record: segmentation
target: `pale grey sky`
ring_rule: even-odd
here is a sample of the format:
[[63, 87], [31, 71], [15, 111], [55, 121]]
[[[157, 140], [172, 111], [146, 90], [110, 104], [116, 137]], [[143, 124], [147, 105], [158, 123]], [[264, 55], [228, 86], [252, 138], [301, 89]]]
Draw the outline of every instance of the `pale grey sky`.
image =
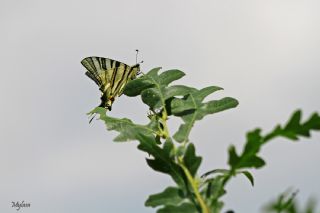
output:
[[[148, 195], [159, 192], [173, 183], [169, 178], [148, 168], [145, 162], [145, 154], [136, 149], [136, 143], [112, 143], [115, 133], [105, 131], [103, 124], [97, 121], [90, 125], [85, 114], [98, 104], [100, 95], [97, 86], [84, 75], [85, 70], [80, 63], [82, 58], [93, 55], [113, 58], [129, 64], [135, 64], [135, 49], [139, 48], [144, 71], [161, 65], [165, 69], [179, 68], [187, 74], [179, 83], [199, 87], [213, 85], [222, 86], [225, 90], [210, 97], [217, 98], [228, 96], [237, 98], [240, 103], [239, 108], [208, 117], [196, 125], [191, 137], [204, 161], [200, 171], [216, 168], [226, 168], [227, 148], [231, 143], [240, 148], [244, 142], [245, 133], [258, 126], [268, 131], [277, 123], [283, 123], [295, 109], [302, 108], [305, 117], [320, 109], [319, 91], [320, 87], [320, 2], [315, 0], [271, 0], [267, 1], [251, 0], [233, 1], [229, 0], [217, 1], [166, 0], [158, 1], [143, 0], [91, 1], [76, 0], [35, 1], [1, 0], [0, 15], [0, 45], [1, 67], [0, 90], [1, 97], [0, 148], [0, 212], [17, 212], [11, 206], [11, 201], [25, 201], [31, 203], [31, 207], [22, 212], [73, 213], [101, 212], [120, 213], [139, 213], [156, 212], [150, 208], [145, 208], [143, 204]], [[268, 165], [261, 170], [253, 172], [256, 179], [256, 185], [253, 189], [244, 177], [235, 178], [228, 187], [228, 193], [225, 199], [228, 208], [233, 208], [238, 212], [259, 212], [259, 207], [281, 192], [292, 186], [300, 190], [298, 197], [301, 202], [313, 195], [320, 201], [319, 168], [320, 133], [316, 133], [310, 141], [305, 139], [298, 143], [277, 140], [263, 148], [262, 154]], [[122, 96], [114, 105], [111, 115], [122, 117], [126, 116], [143, 123], [147, 109], [140, 101]], [[171, 125], [175, 128], [177, 124], [174, 120]]]

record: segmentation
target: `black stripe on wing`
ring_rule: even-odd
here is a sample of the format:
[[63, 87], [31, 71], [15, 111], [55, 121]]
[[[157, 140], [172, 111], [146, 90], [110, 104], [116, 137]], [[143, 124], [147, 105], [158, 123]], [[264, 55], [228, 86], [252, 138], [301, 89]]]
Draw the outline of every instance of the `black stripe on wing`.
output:
[[111, 79], [110, 88], [113, 88], [115, 83], [116, 78], [118, 71], [118, 69], [116, 68], [111, 69], [113, 70]]
[[96, 83], [100, 87], [102, 84], [102, 79], [100, 78], [98, 70], [102, 70], [98, 68], [100, 67], [96, 67], [95, 61], [97, 61], [97, 57], [87, 57], [81, 61], [81, 63], [88, 71], [87, 70], [86, 75]]
[[101, 58], [101, 63], [102, 69], [107, 70], [106, 63], [106, 59], [105, 58]]
[[115, 94], [119, 93], [120, 89], [121, 91], [122, 86], [124, 86], [127, 82], [129, 76], [133, 69], [130, 67], [126, 65], [125, 65], [122, 75], [119, 81], [116, 86], [112, 88], [112, 92]]
[[95, 77], [95, 76], [91, 74], [91, 73], [87, 71], [85, 74], [91, 79], [100, 87], [102, 83], [96, 78]]
[[123, 89], [126, 83], [130, 80], [134, 79], [138, 73], [139, 69], [139, 64], [132, 67], [128, 65], [118, 61], [111, 59], [99, 57], [87, 57], [80, 62], [87, 70], [86, 75], [91, 79], [99, 86], [100, 90], [104, 93], [106, 92], [106, 85], [110, 84], [109, 85], [107, 90], [108, 92], [108, 96], [117, 96], [121, 95]]

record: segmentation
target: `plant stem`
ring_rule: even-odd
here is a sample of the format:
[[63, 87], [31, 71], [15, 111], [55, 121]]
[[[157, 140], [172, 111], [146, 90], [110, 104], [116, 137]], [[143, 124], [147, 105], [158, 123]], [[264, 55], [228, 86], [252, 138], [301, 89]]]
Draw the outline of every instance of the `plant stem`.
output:
[[184, 164], [182, 157], [179, 157], [178, 160], [179, 165], [180, 165], [184, 172], [192, 188], [194, 193], [195, 193], [196, 198], [201, 208], [202, 212], [203, 213], [210, 213], [208, 206], [207, 206], [202, 197], [198, 189], [198, 185], [196, 181], [192, 176], [190, 172]]
[[165, 108], [164, 109], [162, 113], [162, 115], [160, 119], [161, 119], [161, 123], [163, 124], [164, 130], [164, 138], [169, 138], [170, 136], [167, 124], [167, 119], [168, 115], [167, 117], [167, 112]]

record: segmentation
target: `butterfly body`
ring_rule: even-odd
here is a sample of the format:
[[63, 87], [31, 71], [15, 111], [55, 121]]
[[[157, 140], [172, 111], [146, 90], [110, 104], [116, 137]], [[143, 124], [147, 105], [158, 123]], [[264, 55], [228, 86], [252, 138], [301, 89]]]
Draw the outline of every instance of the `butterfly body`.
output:
[[137, 65], [130, 66], [124, 63], [111, 59], [100, 57], [87, 57], [80, 62], [88, 70], [85, 74], [97, 84], [99, 88], [102, 93], [101, 98], [101, 103], [99, 106], [107, 109], [111, 112], [112, 105], [115, 99], [122, 94], [124, 88], [128, 81], [132, 80], [136, 78], [140, 71], [140, 64], [135, 64]]

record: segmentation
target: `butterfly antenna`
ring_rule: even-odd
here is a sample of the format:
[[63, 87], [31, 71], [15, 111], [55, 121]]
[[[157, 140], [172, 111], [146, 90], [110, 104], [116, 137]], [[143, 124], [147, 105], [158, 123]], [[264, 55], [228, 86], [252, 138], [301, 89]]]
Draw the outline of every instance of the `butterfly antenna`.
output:
[[136, 49], [136, 65], [138, 62], [137, 63], [138, 60], [138, 55], [139, 51], [140, 50]]
[[[136, 64], [141, 64], [145, 61], [142, 61], [138, 63], [138, 55], [139, 51], [140, 50], [136, 49]], [[136, 74], [139, 75], [142, 73], [143, 75], [144, 73], [140, 71]]]

